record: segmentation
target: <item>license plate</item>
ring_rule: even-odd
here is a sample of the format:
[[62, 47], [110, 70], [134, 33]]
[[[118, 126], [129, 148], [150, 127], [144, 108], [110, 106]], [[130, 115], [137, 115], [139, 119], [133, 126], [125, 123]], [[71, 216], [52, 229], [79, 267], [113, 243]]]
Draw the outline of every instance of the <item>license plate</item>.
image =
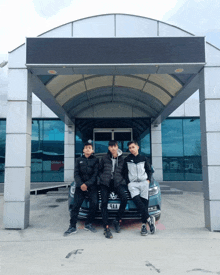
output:
[[[114, 203], [108, 203], [107, 208], [109, 210], [118, 210], [120, 206], [120, 204]], [[101, 209], [101, 204], [99, 204], [99, 209]]]
[[118, 210], [120, 206], [120, 204], [112, 203], [108, 203], [107, 209], [110, 210]]

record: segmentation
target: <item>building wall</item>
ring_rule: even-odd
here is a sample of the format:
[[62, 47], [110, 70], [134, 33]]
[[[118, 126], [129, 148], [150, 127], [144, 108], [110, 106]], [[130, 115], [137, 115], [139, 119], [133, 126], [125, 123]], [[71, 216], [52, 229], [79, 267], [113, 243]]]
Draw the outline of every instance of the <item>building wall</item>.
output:
[[[6, 65], [5, 67], [1, 68], [0, 69], [0, 118], [6, 118], [7, 106], [7, 99], [8, 81], [8, 66]], [[9, 56], [0, 54], [0, 63], [3, 61], [8, 59], [8, 57]]]
[[180, 106], [168, 117], [191, 117], [195, 116], [198, 117], [200, 116], [199, 101], [199, 92], [198, 90], [189, 98]]

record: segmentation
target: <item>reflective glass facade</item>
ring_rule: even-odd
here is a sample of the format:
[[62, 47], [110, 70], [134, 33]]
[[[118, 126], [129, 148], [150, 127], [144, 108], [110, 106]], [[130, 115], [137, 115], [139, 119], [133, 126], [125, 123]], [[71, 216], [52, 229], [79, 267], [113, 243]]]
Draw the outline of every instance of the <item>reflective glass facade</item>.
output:
[[0, 183], [3, 183], [4, 181], [5, 162], [5, 149], [6, 133], [6, 120], [1, 120], [0, 118]]
[[32, 124], [32, 134], [31, 173], [31, 182], [55, 182], [64, 181], [64, 123], [59, 120], [47, 120], [33, 119]]
[[[200, 126], [200, 118], [168, 118], [162, 124], [162, 145], [163, 167], [163, 176], [165, 181], [202, 181], [201, 147]], [[33, 119], [32, 126], [32, 143], [31, 166], [31, 182], [53, 182], [64, 181], [64, 123], [57, 119]], [[89, 139], [93, 140], [93, 128], [133, 128], [133, 139], [137, 140], [140, 146], [140, 152], [150, 158], [151, 154], [150, 120], [141, 118], [143, 119], [119, 119], [121, 120], [109, 119], [98, 120], [92, 119], [86, 119], [76, 120], [75, 152], [77, 157], [82, 154], [83, 143]], [[5, 153], [6, 131], [6, 119], [0, 119], [0, 182], [4, 182]], [[120, 137], [125, 134], [118, 133], [119, 146], [124, 152], [129, 151], [125, 144], [121, 144]], [[104, 147], [104, 152], [107, 152], [107, 143]]]
[[162, 124], [162, 145], [163, 167], [163, 179], [166, 181], [202, 181], [201, 147], [200, 120], [201, 119], [193, 117], [195, 118], [184, 118], [166, 119]]
[[148, 128], [141, 134], [139, 138], [137, 138], [137, 139], [139, 146], [139, 153], [144, 155], [147, 156], [151, 161], [151, 142], [150, 127]]

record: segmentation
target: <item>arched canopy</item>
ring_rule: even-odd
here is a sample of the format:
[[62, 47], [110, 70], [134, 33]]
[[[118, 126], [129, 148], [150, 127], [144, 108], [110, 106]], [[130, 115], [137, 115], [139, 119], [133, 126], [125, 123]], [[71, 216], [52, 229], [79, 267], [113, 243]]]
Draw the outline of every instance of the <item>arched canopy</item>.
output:
[[121, 75], [87, 75], [78, 74], [74, 75], [60, 75], [53, 78], [46, 84], [46, 87], [62, 107], [66, 110], [70, 117], [77, 117], [86, 109], [91, 108], [95, 105], [103, 103], [112, 103], [117, 102], [125, 103], [132, 106], [137, 109], [141, 110], [147, 117], [154, 117], [167, 105], [183, 86], [183, 82], [179, 79], [166, 74], [158, 76], [153, 74]]

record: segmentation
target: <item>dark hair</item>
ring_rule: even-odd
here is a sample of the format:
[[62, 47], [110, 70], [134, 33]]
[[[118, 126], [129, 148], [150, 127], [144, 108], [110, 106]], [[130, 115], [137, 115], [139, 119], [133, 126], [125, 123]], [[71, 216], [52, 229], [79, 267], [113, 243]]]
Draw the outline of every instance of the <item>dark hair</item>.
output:
[[134, 144], [138, 146], [138, 142], [136, 141], [129, 141], [127, 144], [128, 148], [131, 144]]
[[110, 140], [112, 141], [109, 141], [108, 146], [114, 146], [118, 145], [118, 142], [114, 140]]
[[88, 142], [87, 142], [85, 143], [84, 144], [84, 149], [85, 147], [86, 146], [92, 146], [93, 147], [92, 143]]

